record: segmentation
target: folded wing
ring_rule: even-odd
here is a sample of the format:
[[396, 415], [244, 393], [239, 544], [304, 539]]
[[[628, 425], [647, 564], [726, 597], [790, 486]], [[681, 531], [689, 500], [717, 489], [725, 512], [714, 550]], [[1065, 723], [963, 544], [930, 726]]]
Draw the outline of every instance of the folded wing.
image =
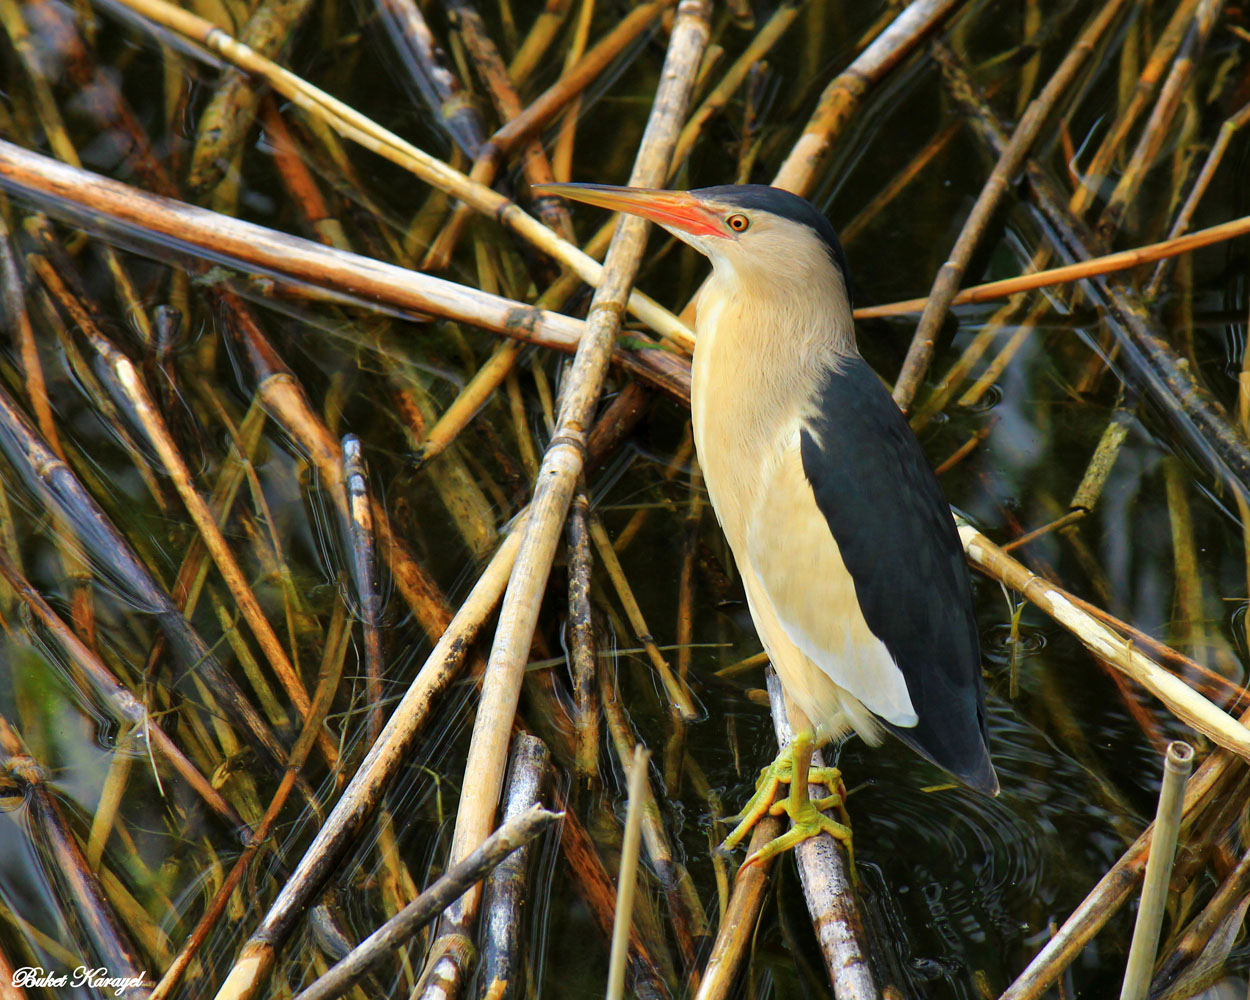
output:
[[986, 742], [979, 648], [968, 570], [948, 506], [917, 440], [888, 393], [865, 362], [855, 356], [830, 373], [766, 489], [765, 512], [751, 532], [750, 555], [790, 639], [836, 682], [857, 697], [910, 746], [974, 787], [991, 793], [998, 789]]

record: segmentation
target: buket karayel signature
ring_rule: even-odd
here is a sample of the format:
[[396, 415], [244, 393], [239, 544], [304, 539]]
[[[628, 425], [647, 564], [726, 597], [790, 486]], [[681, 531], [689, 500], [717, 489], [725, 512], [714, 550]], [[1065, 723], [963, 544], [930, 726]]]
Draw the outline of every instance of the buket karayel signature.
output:
[[115, 996], [124, 996], [127, 990], [143, 985], [147, 980], [146, 971], [135, 977], [116, 977], [111, 975], [108, 969], [102, 967], [93, 969], [81, 965], [70, 972], [60, 972], [37, 967], [20, 967], [13, 972], [11, 984], [14, 988], [46, 987], [57, 988], [87, 986], [96, 989], [112, 989]]

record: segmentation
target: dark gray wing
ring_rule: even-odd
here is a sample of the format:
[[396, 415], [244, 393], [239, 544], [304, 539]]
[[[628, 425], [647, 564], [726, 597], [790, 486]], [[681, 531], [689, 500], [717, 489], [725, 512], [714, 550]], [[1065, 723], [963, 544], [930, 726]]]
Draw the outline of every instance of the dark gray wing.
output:
[[800, 440], [802, 466], [852, 579], [862, 612], [871, 632], [885, 644], [903, 674], [919, 722], [914, 728], [888, 727], [915, 750], [975, 788], [994, 794], [999, 786], [988, 754], [978, 635], [973, 608], [969, 573], [948, 504], [918, 442], [899, 409], [869, 366], [856, 356], [829, 373], [822, 384], [815, 413], [809, 417]]

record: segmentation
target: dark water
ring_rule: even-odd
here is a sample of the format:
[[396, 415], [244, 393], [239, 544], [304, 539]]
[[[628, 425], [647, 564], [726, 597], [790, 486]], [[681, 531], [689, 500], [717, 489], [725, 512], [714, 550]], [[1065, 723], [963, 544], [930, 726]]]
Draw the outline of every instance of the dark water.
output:
[[[1026, 605], [1014, 640], [1009, 625], [1016, 596], [976, 580], [999, 798], [957, 789], [900, 745], [842, 747], [869, 922], [889, 980], [908, 997], [997, 997], [1152, 816], [1164, 741], [1196, 736], [1141, 690], [1116, 680], [1058, 625]], [[1132, 371], [1105, 357], [1113, 341], [1098, 310], [1057, 300], [986, 395], [971, 405], [949, 404], [920, 434], [935, 465], [988, 426], [984, 442], [942, 478], [950, 500], [992, 539], [1004, 542], [1064, 514], [1112, 412], [1126, 407], [1128, 432], [1099, 502], [1071, 536], [1053, 532], [1015, 553], [1035, 570], [1241, 685], [1246, 661], [1247, 556], [1235, 497], [1146, 399]], [[361, 436], [374, 491], [452, 605], [471, 585], [496, 533], [529, 497], [528, 455], [546, 442], [543, 395], [559, 388], [563, 359], [538, 349], [526, 352], [509, 397], [498, 391], [443, 459], [419, 468], [398, 394], [420, 401], [427, 427], [496, 345], [491, 334], [447, 324], [397, 321], [313, 301], [274, 300], [246, 281], [238, 286], [329, 431]], [[148, 755], [7, 590], [0, 590], [4, 639], [0, 711], [24, 740], [68, 826], [84, 845], [110, 774], [125, 773], [120, 808], [102, 856], [107, 893], [157, 978], [238, 855], [239, 841], [164, 764], [157, 783]], [[192, 192], [184, 183], [194, 131], [220, 75], [211, 66], [163, 51], [109, 9], [51, 4], [21, 8], [36, 66], [86, 167], [141, 186], [116, 119], [100, 113], [109, 82], [119, 87], [183, 198], [288, 232], [311, 234], [277, 172], [270, 132], [253, 127], [229, 173], [236, 191]], [[202, 492], [209, 492], [230, 462], [230, 437], [255, 401], [256, 379], [207, 277], [162, 247], [127, 241], [119, 254], [146, 312], [172, 304], [185, 314], [168, 366], [160, 370], [110, 275], [99, 238], [64, 226], [55, 232], [107, 335], [146, 367]], [[311, 688], [338, 608], [356, 614], [348, 553], [320, 475], [291, 433], [267, 420], [225, 534]], [[196, 529], [156, 458], [134, 425], [99, 396], [80, 328], [49, 310], [40, 279], [23, 270], [55, 424], [77, 475], [159, 581], [172, 582]], [[698, 523], [691, 681], [705, 715], [685, 731], [684, 753], [732, 812], [774, 750], [757, 668], [722, 679], [713, 673], [760, 650], [722, 539], [706, 507]], [[277, 785], [204, 699], [212, 692], [166, 652], [144, 673], [158, 630], [146, 603], [97, 552], [84, 557], [98, 652], [246, 816], [259, 816]], [[365, 835], [337, 877], [339, 919], [360, 940], [394, 907], [383, 849], [421, 886], [445, 864], [472, 718], [473, 686], [462, 681], [445, 696], [388, 801], [393, 833]], [[616, 538], [640, 509], [649, 514], [621, 559], [657, 643], [673, 645], [691, 486], [689, 463], [667, 476], [689, 415], [659, 398], [626, 444], [589, 485], [596, 511]], [[733, 180], [745, 135], [758, 140], [752, 180], [771, 178], [826, 83], [845, 65], [882, 5], [811, 3], [755, 80], [755, 133], [746, 132], [742, 99], [711, 121], [676, 185], [693, 187]], [[863, 303], [924, 295], [994, 161], [965, 128], [846, 247]], [[957, 113], [923, 52], [870, 91], [812, 197], [841, 228]], [[99, 965], [61, 876], [63, 867], [22, 784], [11, 784], [0, 850], [0, 951], [12, 967]], [[300, 73], [439, 157], [452, 156], [449, 139], [414, 98], [371, 9], [316, 4], [286, 60]], [[670, 713], [605, 575], [595, 576], [605, 655], [639, 736], [656, 751], [655, 788], [677, 773], [661, 809], [715, 927], [716, 887], [709, 851], [709, 804], [691, 766], [669, 759]], [[1126, 220], [1121, 246], [1161, 239], [1221, 123], [1250, 97], [1241, 9], [1228, 9], [1201, 58], [1178, 123]], [[1175, 274], [1158, 306], [1159, 329], [1234, 413], [1245, 346], [1248, 278], [1244, 243], [1200, 251]], [[397, 168], [343, 142], [344, 159], [300, 115], [277, 101], [330, 208], [359, 252], [392, 260], [429, 190]], [[1074, 42], [1087, 5], [1056, 4], [1032, 27], [1021, 4], [969, 4], [945, 36], [1010, 121], [1037, 51], [1036, 92]], [[527, 920], [533, 991], [562, 998], [602, 994], [608, 946], [575, 891], [575, 878], [547, 842]], [[1132, 8], [1041, 136], [1037, 162], [1069, 194], [1068, 147], [1082, 166], [1118, 113], [1122, 66], [1136, 67], [1171, 13], [1158, 4]], [[624, 183], [665, 50], [662, 33], [636, 44], [582, 108], [572, 175], [579, 180]], [[793, 870], [785, 861], [764, 909], [738, 995], [789, 997], [829, 991]], [[76, 569], [37, 482], [3, 463], [4, 546], [62, 617], [71, 618]], [[269, 853], [234, 898], [178, 996], [210, 996], [281, 881]], [[1012, 189], [973, 261], [968, 282], [1017, 274], [1044, 242], [1045, 222], [1020, 190]], [[475, 285], [482, 259], [496, 261], [505, 294], [530, 298], [552, 273], [490, 223], [474, 222], [446, 276]], [[0, 42], [0, 135], [46, 154], [53, 142], [11, 34]], [[363, 649], [358, 630], [349, 644], [328, 728], [352, 768], [367, 745]], [[1070, 996], [1117, 996], [1132, 916], [1121, 912], [1070, 969]], [[384, 693], [397, 699], [431, 643], [386, 579]], [[684, 304], [704, 273], [702, 259], [657, 237], [639, 284], [665, 304]], [[604, 742], [602, 787], [573, 797], [613, 871], [624, 788], [612, 749]], [[1235, 137], [1195, 218], [1194, 229], [1245, 214], [1247, 146]], [[213, 601], [232, 622], [238, 613], [214, 570], [190, 623], [250, 693]], [[555, 569], [533, 656], [563, 694], [564, 568]], [[862, 324], [861, 350], [888, 381], [896, 376], [915, 318]], [[930, 390], [996, 311], [987, 305], [958, 308], [930, 372]], [[324, 959], [303, 924], [282, 954], [274, 996], [309, 980]], [[1191, 918], [1243, 847], [1238, 826], [1187, 886], [1182, 913]], [[316, 830], [317, 818], [292, 797], [275, 827], [274, 845], [290, 863]], [[0, 206], [20, 257], [39, 248], [22, 227], [37, 207], [15, 195]], [[752, 36], [716, 11], [717, 76]], [[0, 352], [0, 381], [28, 407], [13, 336]], [[1220, 997], [1244, 995], [1245, 950], [1216, 972]], [[324, 803], [336, 794], [323, 759], [313, 754], [308, 777]], [[530, 98], [559, 72], [563, 40], [523, 91]], [[85, 78], [60, 24], [73, 24], [92, 54]], [[387, 968], [377, 982], [387, 995], [407, 996], [408, 973]], [[621, 12], [600, 4], [590, 38], [606, 32]], [[987, 360], [1017, 331], [1024, 308], [999, 331]], [[500, 10], [483, 10], [498, 38], [510, 37]], [[575, 219], [586, 235], [602, 216], [586, 208]], [[523, 35], [535, 11], [513, 9]], [[27, 995], [91, 996], [67, 987]], [[429, 10], [436, 34], [448, 31], [442, 12]]]

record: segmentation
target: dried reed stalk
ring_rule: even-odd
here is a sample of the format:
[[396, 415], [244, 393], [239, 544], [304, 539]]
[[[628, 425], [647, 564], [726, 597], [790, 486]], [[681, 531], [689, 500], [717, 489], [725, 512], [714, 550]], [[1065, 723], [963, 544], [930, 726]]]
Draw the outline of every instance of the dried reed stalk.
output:
[[453, 865], [418, 897], [362, 942], [328, 972], [298, 994], [295, 1000], [332, 1000], [348, 992], [371, 968], [407, 941], [414, 932], [435, 918], [470, 887], [478, 883], [505, 858], [532, 840], [562, 817], [535, 805], [518, 816], [505, 822], [465, 858]]
[[638, 761], [635, 750], [643, 746], [630, 723], [610, 671], [605, 669], [598, 671], [601, 701], [618, 762], [625, 774], [627, 785], [634, 791], [641, 813], [642, 835], [648, 858], [667, 900], [674, 933], [684, 964], [693, 965], [697, 945], [707, 932], [697, 891], [664, 826], [658, 800], [651, 786], [648, 767], [640, 779], [633, 773]]
[[[492, 1000], [513, 1000], [526, 994], [526, 948], [523, 936], [525, 903], [535, 893], [530, 884], [532, 848], [527, 845], [503, 860], [487, 877], [484, 893], [483, 944], [480, 997]], [[550, 752], [542, 741], [530, 734], [520, 733], [514, 739], [503, 819], [505, 824], [518, 818], [530, 807], [542, 803], [551, 775]]]
[[579, 61], [537, 98], [493, 133], [489, 141], [501, 155], [509, 154], [520, 143], [536, 134], [550, 123], [560, 111], [581, 94], [589, 84], [603, 73], [612, 62], [648, 28], [654, 25], [658, 15], [673, 5], [673, 0], [654, 0], [634, 6], [615, 27], [590, 47]]
[[292, 748], [282, 780], [247, 844], [176, 957], [167, 964], [160, 981], [152, 993], [152, 1000], [160, 1000], [170, 994], [216, 925], [235, 890], [260, 850], [265, 844], [280, 813], [314, 744], [322, 733], [342, 670], [350, 634], [340, 621], [338, 641], [327, 641], [321, 675], [301, 731]]
[[[444, 0], [454, 28], [458, 29], [475, 64], [479, 76], [486, 84], [500, 120], [505, 123], [519, 115], [523, 109], [522, 102], [501, 56], [480, 14], [469, 0]], [[541, 142], [530, 139], [519, 152], [523, 174], [530, 185], [548, 183], [554, 179], [549, 159]], [[544, 223], [570, 243], [575, 239], [568, 210], [564, 204], [552, 199], [539, 199], [536, 206]]]
[[[1125, 902], [1143, 876], [1153, 835], [1153, 823], [1145, 830], [1109, 870], [998, 1000], [1038, 1000]], [[1230, 784], [1245, 772], [1241, 759], [1227, 751], [1218, 750], [1207, 758], [1186, 785], [1182, 814], [1182, 829], [1195, 827], [1204, 810], [1220, 800]], [[1250, 725], [1250, 710], [1237, 720], [1243, 725]]]
[[[54, 418], [33, 323], [27, 308], [25, 287], [6, 224], [0, 216], [0, 289], [13, 338], [17, 341], [26, 396], [34, 415], [36, 424], [50, 447], [62, 460], [68, 461]], [[55, 516], [55, 531], [58, 553], [66, 577], [74, 581], [72, 617], [79, 632], [88, 637], [95, 635], [94, 605], [89, 584], [91, 572], [82, 555], [81, 545], [71, 525], [63, 518]], [[109, 254], [110, 270], [114, 262], [121, 269], [115, 255]]]
[[1151, 981], [1173, 868], [1180, 825], [1184, 787], [1193, 766], [1194, 750], [1190, 745], [1181, 741], [1172, 741], [1167, 747], [1162, 785], [1159, 794], [1151, 847], [1144, 875], [1143, 887], [1121, 991], [1121, 1000], [1145, 1000]]
[[[1200, 384], [1187, 359], [1182, 358], [1158, 332], [1157, 322], [1134, 289], [1118, 278], [1096, 278], [1090, 291], [1091, 301], [1105, 308], [1108, 324], [1135, 379], [1163, 411], [1180, 437], [1197, 448], [1197, 453], [1208, 463], [1214, 476], [1227, 479], [1238, 491], [1250, 494], [1250, 441], [1230, 420], [1222, 405]], [[1095, 257], [1097, 240], [1068, 210], [1066, 202], [1043, 172], [1028, 163], [1025, 170], [1033, 198], [1050, 224], [1044, 232], [1058, 251], [1074, 260]], [[989, 148], [1001, 152], [1008, 141], [1000, 123], [954, 59], [944, 59], [944, 78], [954, 98], [968, 113], [976, 134]]]
[[1147, 171], [1153, 165], [1168, 134], [1168, 126], [1175, 116], [1196, 63], [1213, 31], [1223, 7], [1223, 0], [1201, 0], [1195, 11], [1184, 40], [1172, 64], [1149, 119], [1095, 227], [1097, 233], [1107, 246], [1121, 226], [1129, 205], [1136, 195]]
[[823, 91], [817, 107], [771, 183], [775, 186], [806, 196], [815, 185], [847, 123], [867, 92], [916, 49], [925, 37], [961, 5], [962, 0], [913, 0], [872, 43], [841, 73]]
[[1095, 198], [1117, 155], [1121, 153], [1129, 134], [1146, 108], [1156, 89], [1165, 68], [1170, 64], [1187, 32], [1199, 0], [1181, 0], [1176, 6], [1169, 20], [1141, 70], [1128, 103], [1123, 107], [1084, 170], [1078, 174], [1079, 186], [1072, 196], [1070, 207], [1074, 214], [1083, 215]]
[[[483, 840], [492, 826], [502, 784], [506, 747], [545, 585], [575, 485], [582, 471], [587, 429], [599, 397], [613, 340], [619, 330], [629, 287], [645, 246], [646, 225], [640, 220], [624, 220], [604, 265], [604, 280], [597, 291], [566, 387], [555, 434], [546, 452], [531, 506], [531, 514], [503, 602], [483, 685], [463, 785], [476, 793], [461, 799], [451, 854], [453, 862], [463, 858]], [[634, 186], [654, 186], [667, 171], [679, 122], [684, 115], [694, 75], [708, 35], [708, 8], [698, 0], [685, 0], [680, 6], [663, 72], [631, 180]], [[470, 891], [449, 909], [444, 926], [466, 928], [476, 915], [479, 894]]]
[[[101, 132], [114, 134], [124, 158], [123, 169], [138, 175], [146, 186], [158, 193], [172, 195], [176, 188], [166, 168], [158, 158], [137, 116], [118, 87], [115, 75], [98, 67], [77, 28], [78, 22], [69, 9], [49, 0], [26, 0], [21, 9], [21, 15], [40, 24], [44, 32], [57, 38], [58, 63], [71, 84], [82, 92], [91, 94], [90, 110]], [[61, 126], [63, 140], [57, 148], [57, 155], [67, 154], [67, 162], [78, 164], [77, 154], [72, 149]], [[133, 287], [122, 269], [110, 268], [120, 286]], [[151, 331], [145, 314], [136, 318], [145, 339], [150, 340]], [[54, 130], [61, 117], [53, 104], [40, 100], [41, 110], [51, 111], [54, 116]], [[38, 59], [30, 68], [33, 75], [45, 76], [46, 69]]]
[[[694, 1000], [725, 1000], [737, 984], [739, 969], [752, 943], [760, 913], [770, 885], [770, 876], [773, 858], [764, 862], [739, 869], [733, 883], [733, 889], [726, 906]], [[766, 815], [754, 826], [747, 850], [748, 857], [784, 831], [781, 819]]]
[[[337, 100], [225, 34], [221, 29], [189, 12], [161, 0], [117, 0], [135, 12], [207, 46], [246, 71], [264, 79], [279, 92], [311, 114], [327, 120], [338, 132], [414, 173], [424, 181], [491, 216], [592, 284], [600, 279], [601, 266], [499, 194], [422, 151]], [[628, 298], [628, 309], [663, 336], [688, 336], [688, 329], [669, 312], [641, 293], [632, 292]]]
[[92, 959], [107, 969], [109, 976], [134, 980], [133, 996], [147, 998], [152, 987], [139, 956], [140, 952], [106, 895], [99, 879], [90, 869], [61, 807], [47, 785], [43, 769], [28, 753], [16, 731], [0, 715], [0, 766], [5, 774], [22, 789], [29, 814], [26, 823], [30, 835], [38, 837], [45, 846], [45, 863], [53, 867], [45, 874], [59, 885], [66, 901], [73, 909]]
[[[1181, 42], [1198, 0], [1185, 0], [1178, 5], [1164, 30], [1160, 35], [1134, 86], [1130, 97], [1089, 162], [1085, 171], [1079, 175], [1079, 185], [1067, 205], [1074, 216], [1082, 216], [1092, 202], [1112, 163], [1156, 88], [1159, 79]], [[1000, 311], [944, 377], [940, 385], [913, 420], [914, 427], [945, 406], [990, 341], [993, 329], [1021, 304], [1018, 297], [1007, 309]], [[1050, 310], [1049, 302], [1042, 300], [1035, 305], [999, 354], [974, 385], [958, 402], [963, 406], [973, 406], [1000, 375], [1009, 362], [1028, 339], [1041, 316]], [[1035, 253], [1030, 266], [1030, 271], [1040, 271], [1052, 257], [1052, 249], [1043, 246]], [[1184, 230], [1177, 230], [1170, 235], [1174, 237]], [[945, 58], [939, 48], [938, 58]], [[967, 301], [957, 295], [956, 301]], [[1153, 298], [1153, 290], [1147, 296]]]
[[592, 516], [589, 522], [590, 535], [601, 562], [611, 581], [633, 632], [642, 644], [672, 706], [684, 721], [692, 721], [700, 715], [686, 681], [676, 675], [659, 649], [651, 632], [606, 531], [598, 517]]
[[[565, 822], [561, 830], [561, 853], [577, 875], [576, 889], [586, 903], [596, 924], [606, 937], [611, 938], [617, 906], [615, 881], [605, 869], [582, 825]], [[648, 942], [639, 932], [640, 920], [635, 919], [630, 929], [629, 952], [632, 962], [630, 970], [634, 988], [640, 996], [663, 997], [672, 995], [660, 971], [658, 960], [649, 947]], [[636, 904], [641, 904], [644, 898], [636, 900]]]
[[894, 388], [893, 397], [903, 411], [908, 410], [928, 367], [935, 346], [937, 334], [956, 293], [974, 249], [984, 236], [993, 215], [1039, 135], [1044, 122], [1070, 88], [1127, 4], [1127, 0], [1108, 0], [1088, 24], [1039, 95], [1029, 106], [1002, 152], [964, 224], [948, 259], [939, 270]]
[[605, 992], [606, 1000], [625, 1000], [625, 979], [636, 888], [642, 820], [646, 807], [644, 798], [650, 754], [640, 745], [635, 747], [631, 764], [628, 768], [628, 808], [620, 858], [615, 919], [613, 929], [608, 979]]
[[598, 760], [600, 740], [600, 706], [598, 694], [598, 663], [591, 595], [592, 556], [588, 526], [589, 502], [583, 481], [574, 495], [567, 523], [567, 538], [569, 589], [568, 603], [569, 613], [566, 628], [570, 671], [573, 679], [574, 717], [577, 743], [576, 766], [579, 782], [595, 784], [599, 776]]
[[[796, 844], [794, 851], [805, 898], [836, 1000], [876, 1000], [880, 994], [870, 966], [868, 945], [850, 865], [844, 846], [826, 832]], [[770, 669], [767, 677], [768, 695], [778, 747], [789, 746], [799, 728], [811, 731], [811, 723], [786, 696], [774, 671]], [[812, 796], [818, 798], [832, 792], [821, 785], [813, 785], [808, 788]], [[812, 758], [813, 765], [824, 766], [817, 751]]]
[[298, 145], [271, 95], [267, 95], [261, 102], [261, 114], [266, 136], [273, 150], [274, 162], [286, 190], [303, 215], [309, 228], [314, 232], [319, 242], [343, 250], [352, 250], [342, 223], [333, 217], [312, 173], [305, 161], [305, 153]]
[[[197, 256], [234, 263], [345, 292], [348, 299], [363, 305], [382, 302], [406, 313], [442, 315], [518, 339], [564, 351], [574, 351], [585, 327], [583, 322], [369, 258], [358, 256], [202, 209], [149, 194], [88, 172], [76, 170], [0, 139], [0, 185], [8, 185], [61, 210], [66, 217], [90, 227], [102, 221], [113, 230], [148, 232], [195, 249]], [[680, 362], [661, 351], [620, 351], [616, 360], [670, 393], [689, 394], [678, 373]]]
[[476, 157], [484, 141], [484, 131], [479, 115], [454, 72], [445, 65], [445, 58], [415, 0], [376, 0], [380, 18], [406, 70], [421, 96], [433, 113], [433, 120], [441, 124], [470, 158]]
[[379, 803], [396, 770], [407, 762], [408, 753], [437, 696], [454, 680], [470, 644], [500, 598], [520, 542], [520, 521], [515, 525], [440, 638], [323, 825], [246, 944], [216, 996], [219, 1000], [254, 996], [271, 970], [277, 950], [337, 865], [345, 851]]
[[[1040, 288], [1051, 287], [1134, 269], [1148, 263], [1165, 260], [1250, 234], [1250, 215], [1188, 234], [1170, 236], [1167, 240], [1121, 252], [1094, 257], [1071, 264], [969, 287], [957, 293], [951, 300], [951, 305], [985, 302]], [[929, 298], [917, 298], [874, 306], [858, 307], [854, 313], [855, 319], [878, 318], [918, 312], [926, 308]]]
[[22, 574], [6, 553], [0, 548], [0, 573], [65, 653], [88, 680], [96, 696], [120, 722], [144, 734], [153, 748], [165, 758], [214, 812], [231, 828], [243, 827], [244, 822], [204, 775], [151, 716], [148, 710], [83, 641], [73, 632]]
[[969, 525], [960, 525], [960, 537], [971, 565], [1023, 595], [1065, 627], [1097, 656], [1143, 686], [1165, 704], [1172, 713], [1193, 728], [1226, 749], [1250, 760], [1250, 729], [1215, 706], [1182, 681], [1139, 652], [1132, 643], [1121, 638], [1095, 618], [1074, 604], [1070, 595], [1012, 558]]
[[[582, 104], [582, 95], [578, 94], [572, 99], [563, 115], [559, 130], [552, 154], [552, 172], [557, 182], [568, 182], [572, 180], [573, 160], [577, 124]], [[571, 41], [565, 53], [564, 70], [565, 76], [581, 61], [585, 53], [595, 6], [594, 0], [581, 0]]]
[[47, 501], [73, 524], [92, 554], [109, 566], [143, 607], [150, 608], [172, 648], [187, 667], [212, 679], [224, 706], [266, 758], [281, 767], [287, 756], [279, 741], [164, 591], [67, 465], [53, 454], [9, 396], [0, 389], [0, 446], [22, 475], [42, 484]]
[[[227, 165], [235, 159], [240, 145], [253, 123], [260, 99], [260, 90], [243, 74], [228, 70], [199, 121], [188, 181], [192, 190], [204, 192], [216, 187], [225, 177]], [[241, 43], [262, 57], [279, 57], [286, 48], [311, 6], [310, 0], [262, 0], [254, 9], [241, 34]]]
[[374, 540], [373, 507], [364, 460], [359, 439], [347, 434], [342, 440], [343, 476], [348, 503], [345, 531], [350, 541], [352, 579], [358, 603], [357, 615], [362, 626], [366, 671], [366, 694], [369, 707], [368, 738], [371, 745], [376, 741], [383, 727], [383, 705], [382, 598], [379, 592]]
[[[1177, 239], [1187, 228], [1234, 135], [1250, 121], [1250, 102], [1224, 122], [1184, 205], [1180, 211], [1169, 233], [1169, 240]], [[1156, 268], [1146, 292], [1146, 297], [1151, 300], [1157, 298], [1169, 270], [1169, 263], [1164, 259]]]
[[545, 0], [543, 8], [538, 14], [524, 40], [515, 47], [515, 54], [508, 66], [508, 73], [516, 86], [521, 89], [528, 81], [531, 75], [543, 62], [547, 52], [558, 36], [566, 18], [572, 0]]
[[1171, 951], [1161, 961], [1151, 987], [1156, 994], [1162, 993], [1162, 988], [1172, 986], [1182, 974], [1186, 967], [1196, 962], [1208, 946], [1214, 936], [1237, 906], [1244, 906], [1247, 892], [1250, 887], [1250, 849], [1242, 855], [1235, 867], [1220, 884], [1211, 898], [1175, 943]]
[[[340, 446], [324, 422], [314, 411], [302, 387], [271, 345], [251, 313], [227, 287], [217, 286], [218, 297], [234, 321], [233, 332], [254, 373], [257, 394], [282, 426], [299, 442], [318, 469], [341, 517], [348, 517], [348, 498], [343, 480], [343, 458]], [[430, 635], [437, 635], [452, 619], [444, 596], [403, 540], [392, 531], [389, 513], [375, 501], [370, 509], [379, 548], [389, 564], [398, 589], [416, 618]]]
[[803, 2], [780, 5], [758, 33], [724, 73], [683, 127], [674, 152], [672, 174], [684, 164], [704, 126], [710, 119], [722, 110], [746, 79], [751, 67], [766, 56], [799, 16]]
[[[97, 330], [86, 330], [89, 339], [118, 386], [133, 415], [156, 451], [199, 531], [201, 538], [267, 659], [296, 708], [301, 720], [308, 719], [311, 704], [307, 690], [262, 609], [242, 569], [220, 531], [210, 508], [193, 483], [191, 473], [135, 365]], [[328, 732], [318, 731], [316, 737], [319, 748], [332, 770], [338, 766], [338, 751]]]
[[500, 331], [511, 328], [526, 338], [524, 331], [549, 331], [554, 341], [570, 346], [578, 341], [582, 323], [396, 266], [338, 250], [138, 190], [103, 177], [75, 169], [0, 140], [0, 177], [21, 191], [46, 198], [69, 211], [74, 218], [101, 217], [110, 225], [136, 228], [196, 249], [198, 255], [218, 260], [234, 260], [297, 280], [323, 284], [366, 300], [378, 296], [403, 309], [445, 316]]
[[[475, 638], [501, 598], [515, 560], [529, 512], [525, 510], [514, 519], [506, 536], [448, 625], [324, 823], [245, 946], [217, 996], [221, 998], [254, 996], [272, 967], [278, 949], [323, 886], [345, 852], [375, 810], [396, 772], [408, 761], [409, 752], [441, 693], [454, 681]], [[639, 390], [636, 386], [621, 393], [590, 434], [590, 461], [600, 461], [620, 440], [640, 414]], [[575, 837], [578, 824], [565, 822], [561, 838]]]

